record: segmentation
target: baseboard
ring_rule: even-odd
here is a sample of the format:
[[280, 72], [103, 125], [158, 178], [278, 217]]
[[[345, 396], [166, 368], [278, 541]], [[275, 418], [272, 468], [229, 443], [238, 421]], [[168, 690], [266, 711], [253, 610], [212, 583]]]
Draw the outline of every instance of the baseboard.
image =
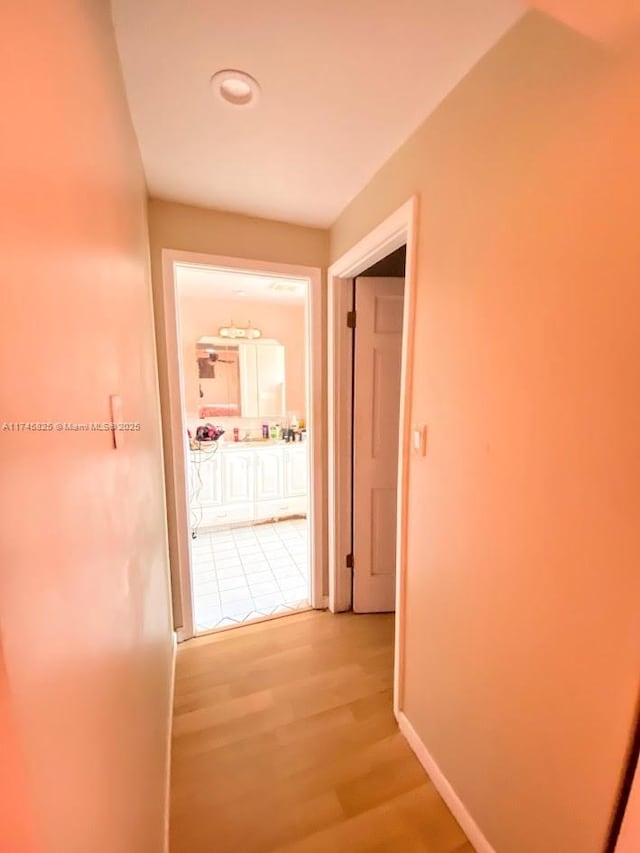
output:
[[398, 724], [401, 731], [434, 785], [477, 853], [496, 853], [467, 809], [433, 758], [409, 721], [403, 712], [398, 712], [397, 717]]
[[170, 841], [169, 831], [170, 809], [171, 758], [171, 751], [174, 697], [175, 689], [176, 659], [178, 639], [177, 631], [173, 631], [171, 642], [171, 665], [169, 695], [169, 706], [168, 710], [169, 714], [167, 729], [166, 756], [165, 799], [164, 830], [164, 853], [169, 853]]

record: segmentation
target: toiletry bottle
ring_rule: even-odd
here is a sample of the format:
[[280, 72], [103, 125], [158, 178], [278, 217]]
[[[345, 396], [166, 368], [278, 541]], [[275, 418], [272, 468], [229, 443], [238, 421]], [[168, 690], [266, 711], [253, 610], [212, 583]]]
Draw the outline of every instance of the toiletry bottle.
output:
[[238, 442], [239, 440], [239, 428], [234, 426], [233, 431], [233, 438], [234, 442]]
[[263, 439], [268, 439], [269, 437], [269, 425], [267, 424], [263, 424], [262, 427], [262, 435]]

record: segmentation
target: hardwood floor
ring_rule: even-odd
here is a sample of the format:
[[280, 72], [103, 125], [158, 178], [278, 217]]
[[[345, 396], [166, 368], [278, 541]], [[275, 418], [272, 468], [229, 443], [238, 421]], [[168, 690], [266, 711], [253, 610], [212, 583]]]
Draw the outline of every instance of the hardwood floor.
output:
[[393, 617], [388, 615], [365, 616], [309, 612], [194, 640], [179, 648], [177, 662], [171, 797], [171, 853], [235, 853], [356, 851], [427, 851], [431, 853], [474, 853], [397, 728], [391, 708]]

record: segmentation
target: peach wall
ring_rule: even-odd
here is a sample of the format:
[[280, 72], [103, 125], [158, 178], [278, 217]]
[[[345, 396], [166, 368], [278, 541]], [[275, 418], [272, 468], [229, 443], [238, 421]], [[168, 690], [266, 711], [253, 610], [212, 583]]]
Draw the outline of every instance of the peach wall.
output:
[[[0, 418], [1, 422], [107, 421], [110, 394], [121, 394], [124, 420], [142, 424], [115, 452], [109, 432], [0, 431], [0, 566], [0, 634], [6, 673], [0, 670], [0, 704], [3, 726], [0, 790], [19, 799], [12, 842], [0, 826], [0, 849], [9, 853], [125, 853], [159, 853], [163, 850], [171, 656], [171, 638], [161, 446], [148, 259], [145, 186], [122, 84], [107, 5], [97, 0], [29, 0], [4, 6], [0, 43], [0, 93], [5, 121], [0, 140], [0, 278], [2, 282], [0, 353]], [[14, 730], [4, 728], [8, 715]]]
[[637, 535], [640, 512], [640, 376], [638, 223], [640, 219], [640, 69], [633, 57], [613, 56], [541, 14], [530, 13], [492, 50], [350, 204], [331, 230], [334, 260], [415, 192], [420, 197], [415, 366], [411, 384], [413, 422], [429, 424], [428, 457], [410, 459], [404, 712], [497, 853], [602, 853], [630, 738], [640, 673], [640, 540]]
[[[286, 410], [304, 418], [305, 408], [305, 313], [304, 304], [275, 303], [262, 301], [217, 299], [213, 293], [209, 299], [199, 295], [181, 293], [179, 298], [186, 411], [190, 419], [197, 418], [198, 409], [202, 403], [198, 393], [198, 366], [195, 358], [196, 340], [205, 335], [217, 335], [219, 327], [228, 325], [231, 319], [241, 326], [251, 320], [252, 325], [260, 329], [264, 338], [274, 338], [285, 346]], [[206, 387], [210, 387], [210, 379]]]
[[[172, 507], [175, 503], [173, 464], [170, 451], [167, 363], [167, 354], [164, 341], [165, 319], [163, 305], [162, 249], [168, 249], [315, 267], [325, 270], [328, 264], [329, 234], [327, 230], [300, 226], [157, 199], [148, 199], [149, 236], [151, 249], [151, 267], [154, 296], [154, 310], [157, 333], [157, 347], [160, 396], [165, 432], [164, 438], [167, 504]], [[173, 581], [173, 606], [175, 625], [182, 625], [181, 604], [175, 591], [179, 588], [177, 540], [174, 515], [170, 512], [168, 516], [170, 561]], [[323, 470], [326, 488], [326, 464]], [[323, 324], [326, 306], [323, 301]], [[327, 378], [323, 372], [323, 388]], [[326, 576], [323, 588], [328, 589]], [[324, 352], [320, 356], [324, 362]]]
[[36, 832], [27, 780], [23, 749], [19, 730], [12, 705], [12, 697], [2, 654], [2, 648], [0, 645], [0, 754], [2, 761], [0, 768], [0, 851], [8, 853], [36, 853]]
[[640, 5], [634, 0], [565, 0], [531, 0], [530, 5], [554, 17], [578, 31], [594, 39], [607, 43], [614, 43], [619, 39], [626, 39], [629, 33], [640, 26]]
[[635, 775], [628, 801], [624, 819], [621, 827], [617, 845], [615, 849], [615, 853], [636, 853], [640, 848], [640, 764], [636, 768]]

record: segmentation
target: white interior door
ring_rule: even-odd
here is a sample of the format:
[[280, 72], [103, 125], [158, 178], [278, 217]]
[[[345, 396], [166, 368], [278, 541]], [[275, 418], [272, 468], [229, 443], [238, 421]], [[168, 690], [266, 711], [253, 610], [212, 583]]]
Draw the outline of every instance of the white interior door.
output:
[[379, 612], [395, 610], [395, 573], [398, 457], [404, 278], [361, 278], [356, 280], [355, 291], [356, 324], [354, 348], [354, 409], [353, 542], [354, 576], [353, 609], [357, 612]]

